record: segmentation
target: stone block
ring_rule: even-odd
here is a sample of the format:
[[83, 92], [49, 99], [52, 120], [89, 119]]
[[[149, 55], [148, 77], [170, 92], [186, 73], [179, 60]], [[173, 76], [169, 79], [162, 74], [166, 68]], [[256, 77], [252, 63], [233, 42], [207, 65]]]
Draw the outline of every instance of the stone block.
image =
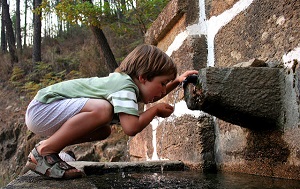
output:
[[153, 152], [152, 140], [152, 128], [151, 126], [147, 126], [142, 132], [138, 133], [135, 137], [131, 138], [128, 144], [129, 146], [129, 151], [130, 161], [144, 161], [148, 159], [149, 157], [151, 160]]
[[173, 0], [166, 6], [162, 12], [155, 21], [145, 35], [145, 43], [156, 45], [172, 28], [183, 15], [186, 11], [187, 5], [188, 5], [186, 0]]
[[194, 169], [205, 171], [215, 171], [214, 140], [214, 127], [213, 120], [212, 116], [206, 115], [201, 116], [197, 118], [189, 115], [184, 115], [183, 117], [177, 118], [171, 122], [166, 122], [157, 128], [157, 148], [158, 156], [164, 159], [176, 160], [179, 159], [185, 163], [189, 168]]
[[234, 68], [206, 68], [199, 71], [198, 83], [196, 87], [189, 85], [185, 90], [185, 99], [189, 108], [192, 109], [198, 109], [215, 116], [230, 123], [249, 128], [258, 128], [262, 129], [267, 128], [277, 128], [283, 126], [283, 99], [285, 78], [283, 69], [274, 68], [252, 67], [242, 68], [236, 67]]

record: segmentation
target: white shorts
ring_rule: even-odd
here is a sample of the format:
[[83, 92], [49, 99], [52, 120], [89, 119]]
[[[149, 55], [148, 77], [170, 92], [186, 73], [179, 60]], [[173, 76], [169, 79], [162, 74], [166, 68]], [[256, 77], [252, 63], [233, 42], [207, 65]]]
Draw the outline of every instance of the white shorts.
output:
[[56, 132], [66, 121], [75, 115], [79, 113], [89, 99], [90, 98], [73, 98], [71, 99], [65, 99], [57, 101], [47, 104], [42, 103], [36, 100], [32, 100], [29, 105], [26, 112], [25, 119], [26, 124], [29, 130], [38, 135], [45, 136], [50, 136]]

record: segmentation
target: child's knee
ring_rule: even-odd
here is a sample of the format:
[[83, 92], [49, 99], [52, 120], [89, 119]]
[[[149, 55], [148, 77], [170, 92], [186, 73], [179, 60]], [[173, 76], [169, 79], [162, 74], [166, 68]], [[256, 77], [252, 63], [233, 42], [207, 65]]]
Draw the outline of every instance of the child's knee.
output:
[[113, 117], [113, 107], [108, 101], [100, 99], [90, 99], [86, 104], [82, 110], [81, 112], [91, 112], [94, 117], [101, 122], [101, 125], [105, 125], [110, 123]]
[[[104, 120], [106, 124], [109, 124], [113, 118], [113, 107], [110, 103], [106, 101], [106, 102], [101, 109], [102, 113], [101, 113]], [[110, 130], [110, 127], [109, 128]]]

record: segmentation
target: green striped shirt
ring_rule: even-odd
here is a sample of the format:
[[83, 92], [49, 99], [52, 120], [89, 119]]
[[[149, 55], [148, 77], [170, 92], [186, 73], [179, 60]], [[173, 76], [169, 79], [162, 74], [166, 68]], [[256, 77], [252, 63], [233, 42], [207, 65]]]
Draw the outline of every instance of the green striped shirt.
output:
[[113, 105], [114, 109], [114, 113], [119, 113], [121, 112], [138, 116], [138, 106], [137, 102], [139, 90], [132, 79], [127, 74], [115, 72], [106, 77], [98, 77], [84, 78], [65, 81], [49, 86], [38, 91], [37, 96], [36, 94], [35, 99], [43, 103], [50, 103], [54, 101], [69, 98], [79, 98], [81, 97], [99, 99], [106, 99]]

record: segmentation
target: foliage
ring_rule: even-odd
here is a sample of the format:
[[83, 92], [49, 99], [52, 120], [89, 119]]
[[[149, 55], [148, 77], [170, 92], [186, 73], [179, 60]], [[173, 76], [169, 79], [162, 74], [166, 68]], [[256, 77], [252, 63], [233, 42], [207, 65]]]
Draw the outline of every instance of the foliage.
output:
[[19, 80], [24, 77], [24, 73], [25, 73], [23, 69], [22, 71], [22, 69], [18, 67], [14, 67], [12, 73], [10, 80], [11, 81], [15, 81]]
[[[124, 15], [125, 15], [124, 24], [125, 22], [128, 30], [129, 28], [130, 27], [135, 26], [139, 28], [143, 34], [145, 34], [147, 29], [149, 28], [152, 23], [157, 17], [161, 11], [166, 5], [169, 1], [170, 0], [137, 0], [139, 1], [131, 0], [127, 0], [127, 2], [132, 8], [127, 11]], [[136, 6], [135, 4], [134, 2], [136, 2]]]
[[105, 14], [103, 13], [105, 12], [109, 12], [102, 9], [105, 7], [100, 4], [98, 5], [100, 6], [95, 6], [91, 3], [87, 1], [85, 2], [76, 1], [68, 0], [64, 0], [59, 3], [55, 8], [56, 13], [60, 18], [61, 20], [66, 21], [67, 21], [72, 24], [76, 24], [81, 23], [87, 25], [91, 25], [101, 27], [101, 25], [99, 21], [99, 15]]
[[11, 76], [9, 80], [13, 86], [17, 87], [21, 87], [22, 83], [18, 81], [22, 79], [23, 79], [23, 78], [25, 74], [24, 70], [23, 70], [19, 67], [14, 67], [12, 71], [12, 72]]
[[[43, 62], [37, 62], [34, 66], [32, 72], [26, 75], [25, 76], [25, 71], [23, 70], [19, 67], [14, 67], [9, 81], [11, 86], [12, 86], [17, 90], [21, 92], [26, 92], [27, 96], [31, 98], [36, 94], [38, 90], [47, 86], [69, 79], [79, 78], [83, 76], [79, 71], [73, 70], [67, 71], [66, 68], [61, 68], [61, 71], [54, 70], [54, 66], [51, 64]], [[72, 61], [69, 61], [69, 64], [72, 64]], [[64, 60], [66, 64], [67, 64], [67, 60]]]
[[117, 32], [134, 32], [134, 30], [138, 30], [144, 34], [151, 24], [157, 17], [157, 16], [169, 1], [170, 0], [127, 0], [101, 1], [94, 4], [89, 0], [66, 0], [60, 1], [57, 5], [48, 0], [44, 0], [41, 6], [34, 11], [46, 13], [51, 12], [56, 12], [57, 16], [63, 21], [73, 24], [83, 24], [88, 26], [92, 25], [101, 28], [105, 26], [108, 26], [112, 28]]

